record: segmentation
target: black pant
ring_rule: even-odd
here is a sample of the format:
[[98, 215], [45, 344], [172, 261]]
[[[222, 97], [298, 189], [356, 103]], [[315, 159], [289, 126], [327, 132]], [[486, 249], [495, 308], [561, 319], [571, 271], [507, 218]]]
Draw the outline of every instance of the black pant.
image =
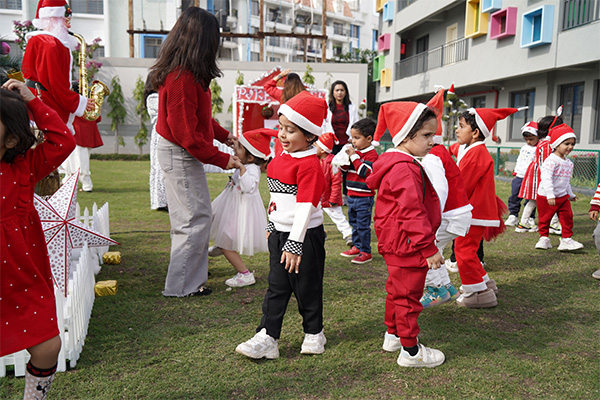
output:
[[323, 225], [314, 228], [308, 229], [304, 240], [302, 256], [298, 275], [294, 272], [289, 273], [280, 262], [283, 247], [289, 235], [289, 232], [274, 231], [269, 235], [268, 243], [270, 254], [270, 271], [268, 277], [269, 286], [262, 307], [263, 315], [257, 332], [266, 327], [267, 335], [279, 340], [283, 320], [290, 297], [293, 292], [298, 303], [298, 309], [303, 319], [303, 328], [305, 333], [316, 334], [323, 330], [323, 283], [325, 252], [324, 244], [325, 236]]

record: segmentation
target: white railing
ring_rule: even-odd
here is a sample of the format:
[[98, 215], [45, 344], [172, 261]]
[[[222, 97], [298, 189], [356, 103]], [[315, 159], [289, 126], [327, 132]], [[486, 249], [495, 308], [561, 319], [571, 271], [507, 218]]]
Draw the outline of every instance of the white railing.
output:
[[[68, 361], [70, 369], [75, 367], [84, 346], [94, 301], [95, 274], [99, 272], [103, 253], [108, 250], [108, 247], [88, 248], [86, 243], [82, 249], [74, 249], [72, 259], [71, 272], [67, 282], [67, 294], [66, 299], [60, 290], [55, 287], [57, 321], [62, 345], [58, 360], [57, 371], [66, 371]], [[108, 202], [98, 210], [95, 203], [90, 216], [88, 208], [84, 209], [83, 215], [81, 215], [78, 203], [77, 205], [76, 217], [83, 223], [106, 236], [109, 236]], [[24, 376], [26, 365], [29, 360], [30, 356], [26, 349], [0, 358], [0, 377], [6, 376], [6, 367], [14, 366], [14, 376]]]

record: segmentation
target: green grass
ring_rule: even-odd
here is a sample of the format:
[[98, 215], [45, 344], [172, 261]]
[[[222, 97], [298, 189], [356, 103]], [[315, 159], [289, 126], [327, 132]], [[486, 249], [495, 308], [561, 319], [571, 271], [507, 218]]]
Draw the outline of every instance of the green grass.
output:
[[[586, 246], [575, 254], [560, 254], [556, 249], [558, 238], [553, 236], [554, 250], [534, 251], [537, 234], [508, 231], [495, 242], [484, 244], [488, 273], [497, 281], [500, 291], [497, 308], [473, 311], [448, 304], [426, 310], [419, 316], [421, 342], [444, 351], [447, 361], [436, 369], [402, 369], [396, 365], [397, 355], [382, 351], [386, 268], [381, 256], [376, 254], [371, 265], [355, 266], [337, 254], [345, 249], [341, 236], [326, 216], [325, 227], [329, 235], [324, 288], [326, 352], [319, 356], [300, 356], [303, 334], [295, 300], [290, 301], [280, 342], [280, 359], [254, 361], [234, 353], [235, 345], [251, 337], [261, 317], [261, 304], [267, 285], [268, 263], [267, 253], [245, 259], [258, 280], [255, 286], [227, 291], [223, 281], [236, 272], [222, 257], [210, 260], [209, 286], [215, 291], [206, 298], [172, 299], [161, 296], [170, 247], [168, 214], [149, 210], [148, 161], [91, 161], [95, 192], [78, 194], [81, 207], [110, 202], [111, 236], [121, 244], [122, 264], [104, 266], [96, 280], [117, 279], [119, 286], [117, 295], [96, 298], [85, 346], [75, 369], [57, 375], [49, 399], [390, 399], [600, 399], [599, 322], [598, 282], [589, 276], [600, 264], [591, 236], [595, 224], [586, 217], [590, 198], [583, 197], [574, 204], [575, 238]], [[22, 399], [24, 380], [10, 375], [0, 380], [0, 399]], [[228, 180], [225, 174], [208, 174], [212, 198], [217, 196]], [[508, 183], [496, 182], [499, 196], [506, 200], [510, 191]], [[261, 184], [262, 201], [269, 202], [264, 175]], [[454, 284], [459, 285], [458, 274], [451, 274]]]

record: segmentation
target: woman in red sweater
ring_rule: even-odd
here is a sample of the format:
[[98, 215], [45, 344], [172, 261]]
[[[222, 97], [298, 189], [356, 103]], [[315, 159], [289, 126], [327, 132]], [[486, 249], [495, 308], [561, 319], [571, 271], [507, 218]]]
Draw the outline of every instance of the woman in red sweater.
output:
[[209, 85], [212, 79], [222, 75], [216, 63], [216, 57], [220, 41], [219, 26], [216, 17], [205, 10], [195, 7], [190, 7], [184, 11], [169, 34], [151, 70], [153, 87], [159, 88], [159, 108], [156, 129], [160, 136], [157, 148], [158, 160], [164, 175], [171, 227], [171, 254], [163, 295], [169, 297], [182, 297], [211, 294], [211, 290], [204, 286], [208, 278], [208, 250], [210, 227], [212, 215], [210, 194], [203, 166], [206, 162], [228, 170], [239, 165], [239, 158], [219, 151], [213, 144], [213, 138], [231, 145], [233, 137], [212, 118], [211, 95]]
[[344, 81], [338, 80], [333, 83], [329, 95], [329, 108], [327, 118], [328, 129], [335, 133], [339, 143], [334, 146], [332, 153], [335, 155], [341, 150], [343, 146], [349, 142], [351, 137], [350, 131], [352, 126], [359, 118], [357, 109], [355, 105], [351, 103], [347, 85]]

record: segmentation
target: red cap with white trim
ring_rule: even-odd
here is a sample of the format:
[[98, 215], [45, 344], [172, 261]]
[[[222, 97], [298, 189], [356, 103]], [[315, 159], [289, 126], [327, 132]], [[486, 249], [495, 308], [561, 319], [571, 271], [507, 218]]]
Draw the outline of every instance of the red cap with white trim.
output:
[[280, 115], [284, 115], [291, 122], [303, 129], [317, 136], [322, 135], [322, 126], [324, 121], [327, 116], [327, 105], [324, 99], [313, 96], [308, 91], [303, 91], [293, 97], [284, 104], [280, 106], [278, 111]]
[[470, 108], [466, 111], [473, 115], [474, 115], [478, 127], [483, 134], [485, 138], [489, 137], [491, 131], [494, 127], [497, 121], [505, 118], [517, 112], [528, 109], [528, 107], [522, 107], [520, 108], [494, 108], [496, 109], [488, 108]]
[[378, 117], [378, 121], [374, 136], [373, 146], [379, 145], [379, 141], [386, 131], [386, 129], [389, 129], [394, 145], [397, 146], [403, 141], [414, 126], [423, 112], [427, 107], [425, 104], [413, 102], [392, 102], [381, 105]]

